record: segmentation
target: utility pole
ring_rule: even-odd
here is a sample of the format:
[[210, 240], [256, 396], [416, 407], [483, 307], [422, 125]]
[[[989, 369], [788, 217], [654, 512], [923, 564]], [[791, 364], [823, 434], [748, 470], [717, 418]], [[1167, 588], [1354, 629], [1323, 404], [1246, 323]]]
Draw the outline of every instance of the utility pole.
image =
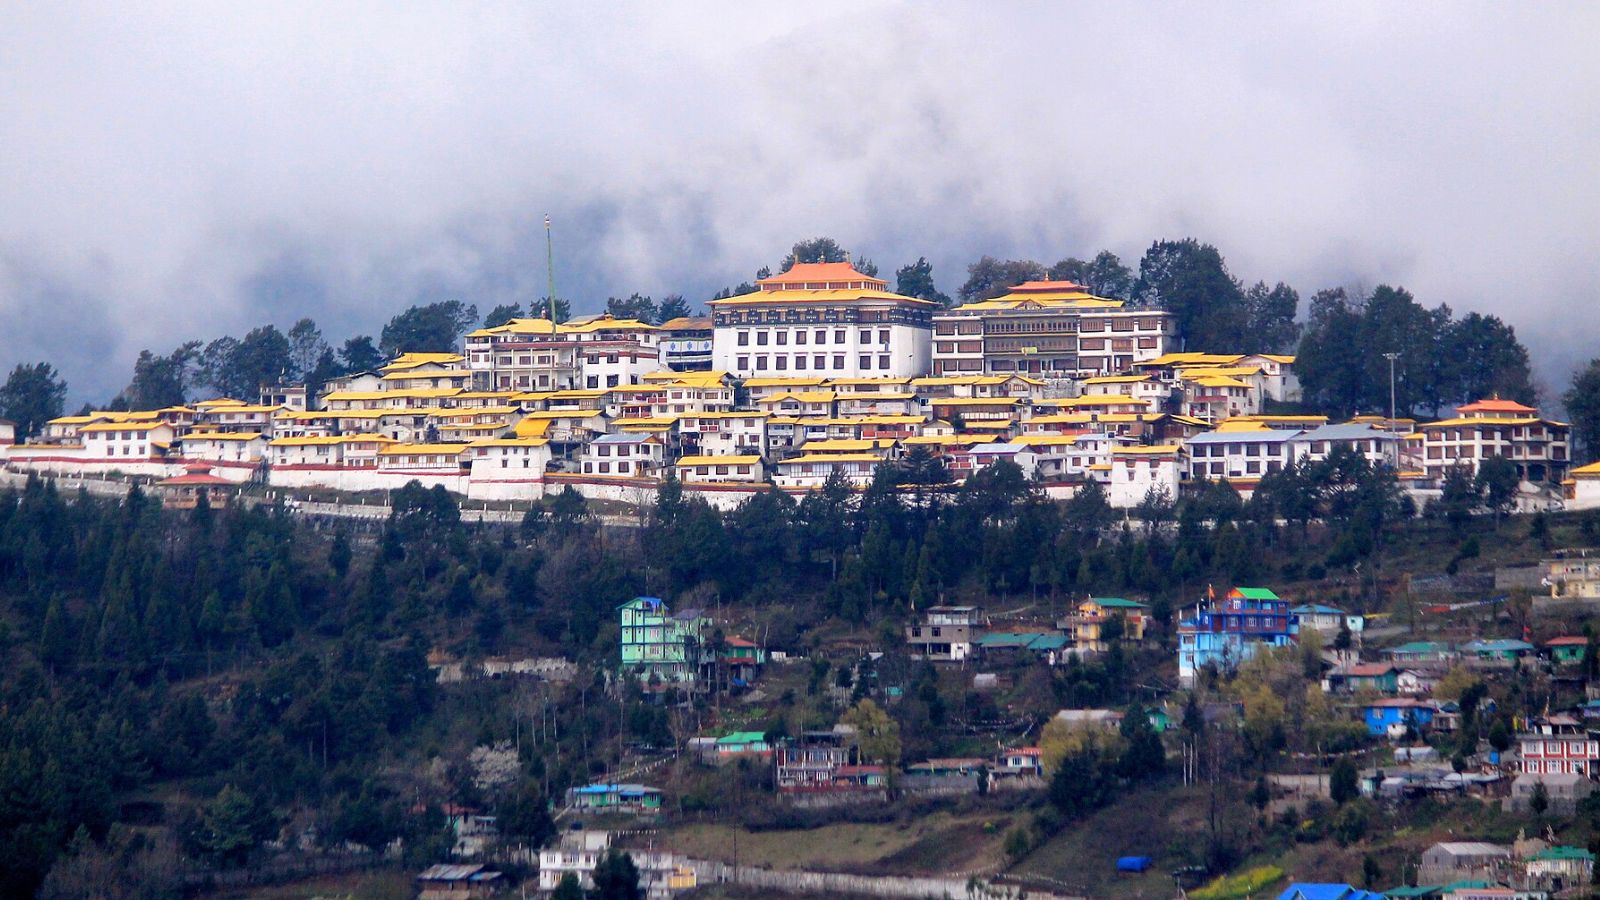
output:
[[1389, 430], [1392, 435], [1395, 430], [1396, 406], [1395, 373], [1396, 362], [1401, 353], [1392, 351], [1382, 354], [1389, 361], [1390, 375], [1390, 398]]
[[551, 220], [549, 214], [545, 214], [544, 221], [547, 240], [547, 283], [549, 316], [552, 326], [552, 335], [554, 335], [554, 328], [556, 320], [556, 299], [553, 269], [553, 243], [551, 233]]

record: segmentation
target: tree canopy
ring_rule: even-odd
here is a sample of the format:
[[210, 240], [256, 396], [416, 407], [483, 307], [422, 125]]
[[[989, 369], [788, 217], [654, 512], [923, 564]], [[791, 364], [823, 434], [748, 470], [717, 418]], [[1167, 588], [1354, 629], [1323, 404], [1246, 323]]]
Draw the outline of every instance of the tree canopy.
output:
[[420, 306], [413, 306], [392, 318], [382, 329], [378, 345], [385, 357], [391, 358], [405, 352], [452, 352], [459, 349], [459, 341], [478, 319], [477, 307], [453, 299]]
[[0, 417], [14, 422], [19, 439], [38, 434], [46, 422], [62, 415], [67, 389], [67, 383], [49, 363], [41, 362], [34, 364], [19, 364], [15, 366], [0, 389]]

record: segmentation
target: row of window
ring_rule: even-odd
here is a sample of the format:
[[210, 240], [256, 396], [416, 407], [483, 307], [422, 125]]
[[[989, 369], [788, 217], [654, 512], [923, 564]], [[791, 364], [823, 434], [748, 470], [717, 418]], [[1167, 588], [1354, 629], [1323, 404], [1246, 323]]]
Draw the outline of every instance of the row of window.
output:
[[[756, 346], [767, 346], [770, 340], [777, 346], [787, 346], [792, 333], [794, 345], [806, 345], [808, 341], [808, 333], [814, 337], [813, 344], [824, 345], [828, 343], [828, 329], [819, 329], [809, 332], [803, 329], [791, 331], [782, 329], [773, 331], [740, 329], [736, 334], [736, 342], [738, 346], [749, 346], [753, 332]], [[833, 344], [847, 344], [847, 329], [833, 329]], [[891, 338], [890, 329], [880, 327], [877, 331], [878, 344], [889, 345]], [[857, 343], [864, 344], [872, 343], [873, 331], [869, 329], [860, 329]]]
[[[762, 354], [754, 357], [754, 370], [789, 371], [791, 359], [787, 354], [770, 356]], [[820, 354], [809, 357], [799, 354], [792, 357], [794, 371], [801, 371], [823, 371], [827, 369], [828, 356]], [[892, 357], [888, 354], [876, 355], [876, 369], [887, 372], [892, 368]], [[872, 355], [863, 354], [858, 357], [858, 368], [864, 372], [874, 369], [874, 359]], [[841, 371], [846, 368], [847, 354], [833, 354], [831, 369]], [[751, 356], [741, 355], [736, 358], [736, 368], [741, 371], [751, 371]]]

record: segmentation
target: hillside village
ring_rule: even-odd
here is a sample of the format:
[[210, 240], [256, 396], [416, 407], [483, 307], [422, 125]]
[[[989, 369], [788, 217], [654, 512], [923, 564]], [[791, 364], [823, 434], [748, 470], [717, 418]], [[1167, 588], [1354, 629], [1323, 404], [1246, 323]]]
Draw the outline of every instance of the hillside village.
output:
[[744, 294], [711, 301], [712, 316], [648, 323], [602, 315], [565, 322], [523, 318], [468, 333], [459, 352], [406, 352], [377, 370], [334, 377], [313, 397], [304, 384], [262, 384], [259, 397], [210, 399], [162, 409], [88, 412], [49, 420], [39, 434], [4, 447], [4, 463], [12, 471], [180, 479], [172, 485], [230, 482], [354, 492], [392, 490], [415, 480], [473, 500], [531, 501], [569, 488], [588, 498], [647, 503], [665, 478], [725, 509], [772, 485], [798, 495], [834, 479], [865, 488], [881, 464], [903, 466], [929, 484], [956, 481], [1004, 459], [1060, 500], [1095, 482], [1115, 509], [1133, 509], [1208, 481], [1227, 482], [1246, 500], [1272, 474], [1350, 453], [1391, 470], [1419, 507], [1439, 496], [1451, 471], [1475, 478], [1484, 461], [1497, 460], [1498, 506], [1530, 511], [1600, 506], [1600, 467], [1573, 467], [1568, 427], [1521, 403], [1487, 396], [1461, 406], [1452, 417], [1426, 422], [1367, 414], [1340, 423], [1302, 408], [1293, 355], [1184, 349], [1170, 313], [1096, 296], [1068, 281], [1025, 281], [1001, 296], [946, 309], [898, 293], [846, 263], [800, 263]]
[[[299, 865], [404, 871], [401, 893], [443, 898], [522, 892], [558, 896], [757, 895], [1243, 897], [1272, 892], [1287, 900], [1505, 900], [1589, 894], [1600, 830], [1600, 647], [1591, 606], [1600, 586], [1600, 463], [1576, 467], [1568, 426], [1509, 398], [1482, 396], [1433, 421], [1370, 413], [1336, 421], [1304, 404], [1293, 355], [1189, 349], [1167, 311], [1096, 296], [1074, 281], [1023, 281], [997, 297], [947, 308], [894, 292], [848, 263], [799, 263], [692, 318], [520, 318], [468, 332], [457, 350], [404, 351], [376, 370], [341, 374], [323, 385], [261, 384], [259, 396], [53, 417], [31, 436], [0, 429], [0, 460], [18, 491], [0, 519], [0, 570], [48, 602], [17, 605], [18, 664], [65, 672], [106, 654], [163, 703], [169, 678], [215, 773], [164, 762], [127, 782], [182, 785], [152, 804], [206, 823], [178, 832], [185, 889], [256, 883]], [[300, 721], [316, 655], [343, 661], [349, 635], [376, 643], [373, 684], [406, 684], [425, 729], [398, 710], [328, 763], [328, 710], [353, 699], [321, 696], [321, 737]], [[165, 536], [148, 583], [184, 586], [170, 611], [158, 590], [101, 578], [102, 540], [135, 541], [134, 519]], [[247, 714], [285, 729], [279, 759], [225, 762], [221, 735], [243, 741]], [[115, 517], [47, 564], [28, 534], [71, 515]], [[54, 879], [96, 871], [105, 829], [65, 850]], [[234, 804], [251, 808], [252, 834], [221, 846], [212, 826]], [[294, 515], [296, 497], [333, 499], [325, 516]], [[338, 502], [382, 510], [382, 522], [340, 518]], [[215, 549], [226, 548], [250, 574], [235, 585]], [[462, 511], [494, 505], [510, 518], [465, 523]], [[291, 792], [276, 770], [306, 759]], [[305, 799], [317, 779], [336, 800]], [[121, 590], [142, 613], [116, 612]]]

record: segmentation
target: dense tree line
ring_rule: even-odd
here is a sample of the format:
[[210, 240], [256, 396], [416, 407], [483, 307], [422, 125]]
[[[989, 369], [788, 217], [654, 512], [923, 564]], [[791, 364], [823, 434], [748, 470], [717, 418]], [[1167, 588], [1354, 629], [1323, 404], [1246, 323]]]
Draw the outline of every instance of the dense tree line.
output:
[[1342, 288], [1319, 292], [1312, 300], [1298, 361], [1307, 406], [1330, 414], [1387, 413], [1390, 401], [1390, 364], [1384, 353], [1395, 353], [1393, 390], [1397, 414], [1404, 416], [1431, 415], [1468, 401], [1497, 395], [1529, 404], [1535, 403], [1528, 353], [1516, 338], [1515, 331], [1497, 317], [1472, 313], [1457, 319], [1447, 305], [1426, 309], [1405, 289], [1381, 285], [1365, 296], [1354, 296]]

